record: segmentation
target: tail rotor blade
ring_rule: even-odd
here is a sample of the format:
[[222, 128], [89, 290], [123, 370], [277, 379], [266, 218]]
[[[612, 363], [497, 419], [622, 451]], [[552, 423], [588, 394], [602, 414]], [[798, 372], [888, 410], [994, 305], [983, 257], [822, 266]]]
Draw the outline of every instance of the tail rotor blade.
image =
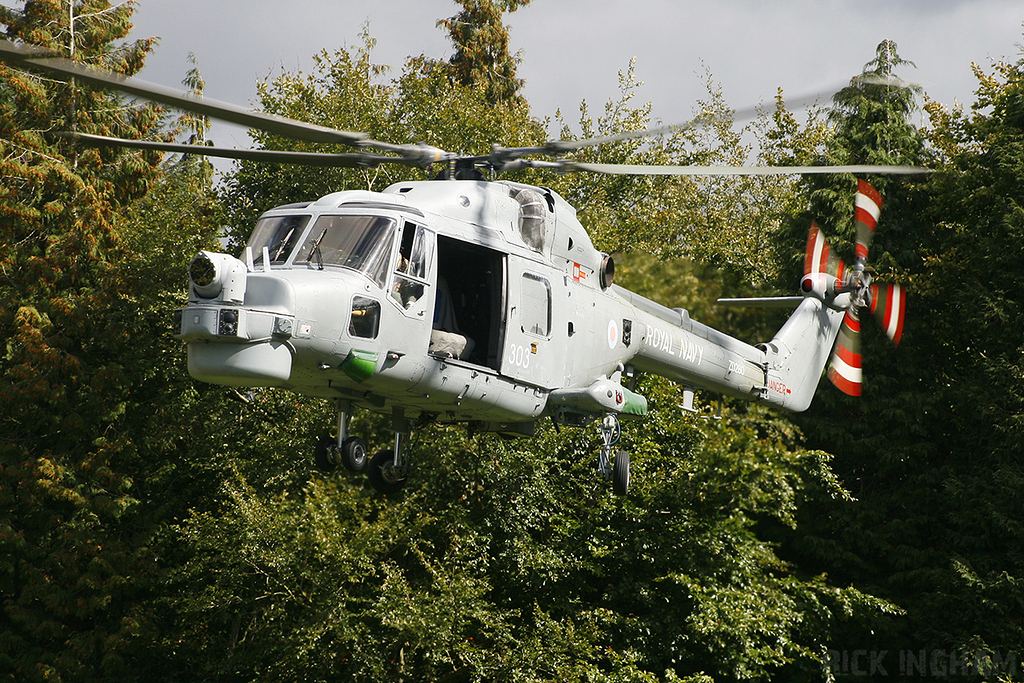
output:
[[824, 273], [833, 276], [842, 281], [845, 268], [845, 264], [834, 252], [816, 224], [812, 222], [811, 228], [808, 237], [804, 271], [805, 275], [814, 275]]
[[828, 374], [830, 380], [838, 388], [845, 393], [852, 396], [860, 396], [862, 392], [862, 361], [860, 349], [860, 322], [854, 309], [847, 309], [837, 340]]
[[865, 181], [858, 179], [858, 190], [855, 198], [856, 246], [856, 257], [858, 261], [867, 262], [868, 252], [881, 210], [883, 202], [882, 197], [875, 188]]
[[906, 299], [903, 287], [898, 284], [873, 285], [871, 287], [871, 301], [870, 310], [879, 322], [894, 345], [898, 345], [902, 334], [906, 305]]

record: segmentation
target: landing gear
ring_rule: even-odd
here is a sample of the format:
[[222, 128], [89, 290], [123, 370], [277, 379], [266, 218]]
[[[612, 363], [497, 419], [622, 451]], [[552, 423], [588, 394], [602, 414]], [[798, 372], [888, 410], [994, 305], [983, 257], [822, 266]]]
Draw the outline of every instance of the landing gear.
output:
[[616, 496], [625, 496], [628, 490], [630, 479], [630, 455], [624, 450], [619, 450], [616, 454], [612, 471], [613, 491]]
[[362, 439], [348, 434], [349, 420], [352, 409], [351, 401], [339, 400], [337, 404], [337, 437], [324, 436], [318, 442], [314, 451], [315, 464], [323, 472], [334, 472], [340, 465], [353, 472], [367, 471], [367, 476], [371, 485], [381, 494], [394, 494], [401, 490], [405, 483], [409, 472], [409, 459], [406, 453], [406, 447], [413, 421], [406, 418], [403, 410], [398, 408], [393, 411], [392, 429], [395, 433], [394, 450], [381, 450], [369, 458], [366, 445]]
[[394, 451], [385, 449], [376, 453], [370, 461], [369, 468], [367, 475], [372, 486], [380, 493], [386, 495], [398, 493], [403, 487], [406, 481], [407, 474], [402, 471], [395, 463]]
[[368, 478], [372, 486], [379, 492], [385, 495], [394, 494], [400, 491], [406, 483], [409, 469], [409, 459], [405, 449], [411, 429], [411, 421], [405, 418], [403, 410], [396, 408], [393, 414], [393, 424], [392, 428], [395, 432], [395, 445], [393, 450], [381, 450], [374, 455], [369, 464]]
[[342, 465], [352, 472], [359, 472], [366, 468], [368, 457], [365, 443], [360, 437], [348, 437], [342, 444], [340, 453]]
[[603, 442], [599, 452], [598, 469], [601, 475], [606, 479], [612, 479], [614, 495], [623, 496], [627, 494], [630, 478], [630, 458], [628, 452], [619, 449], [612, 458], [612, 449], [618, 442], [621, 435], [621, 430], [618, 419], [614, 414], [607, 414], [602, 420], [600, 430]]
[[358, 437], [350, 437], [344, 440], [339, 447], [336, 438], [329, 436], [324, 436], [319, 441], [314, 452], [316, 466], [322, 471], [327, 472], [335, 471], [339, 464], [353, 472], [361, 472], [367, 464], [367, 454], [365, 442]]
[[315, 465], [322, 471], [327, 472], [335, 471], [339, 464], [353, 472], [360, 472], [367, 466], [367, 451], [365, 443], [361, 438], [348, 436], [348, 424], [351, 411], [351, 404], [346, 401], [339, 401], [337, 411], [337, 437], [324, 436], [318, 442], [314, 452]]

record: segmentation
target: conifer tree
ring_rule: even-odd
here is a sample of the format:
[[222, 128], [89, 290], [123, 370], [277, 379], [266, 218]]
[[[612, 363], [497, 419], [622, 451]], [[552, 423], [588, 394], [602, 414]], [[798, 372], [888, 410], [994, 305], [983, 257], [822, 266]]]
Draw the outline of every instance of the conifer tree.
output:
[[520, 7], [528, 5], [531, 0], [456, 0], [463, 8], [456, 16], [438, 21], [438, 26], [446, 29], [455, 47], [455, 52], [449, 62], [455, 81], [461, 85], [478, 87], [482, 89], [488, 102], [495, 103], [522, 99], [519, 93], [524, 81], [516, 76], [519, 57], [511, 53], [509, 47], [510, 37], [507, 29], [502, 22], [503, 12], [513, 12]]
[[[977, 70], [981, 86], [971, 115], [927, 103], [933, 127], [926, 137], [909, 122], [911, 93], [872, 83], [843, 94], [837, 114], [837, 141], [850, 162], [933, 164], [942, 171], [928, 180], [874, 179], [886, 200], [869, 260], [879, 267], [875, 276], [903, 281], [908, 293], [907, 317], [900, 347], [893, 350], [869, 318], [862, 327], [865, 373], [864, 396], [854, 400], [825, 385], [816, 404], [798, 420], [812, 444], [836, 455], [836, 472], [856, 499], [840, 503], [820, 497], [807, 505], [803, 534], [793, 536], [785, 551], [801, 563], [897, 604], [905, 614], [878, 620], [869, 631], [850, 630], [831, 645], [836, 649], [945, 654], [940, 666], [924, 663], [925, 674], [996, 676], [1010, 673], [1008, 656], [1019, 662], [1022, 559], [1020, 393], [1021, 305], [1020, 288], [1022, 176], [1020, 66], [1002, 65], [992, 77]], [[901, 63], [893, 46], [882, 43], [872, 72], [886, 74]], [[818, 185], [812, 199], [823, 205], [846, 192]], [[833, 232], [850, 238], [842, 224]]]
[[[129, 642], [138, 632], [139, 615], [130, 600], [131, 578], [140, 560], [123, 525], [136, 503], [126, 464], [136, 453], [121, 428], [134, 379], [125, 369], [133, 349], [124, 302], [131, 295], [123, 268], [125, 258], [113, 220], [116, 211], [144, 193], [155, 175], [157, 158], [151, 155], [84, 148], [61, 132], [74, 131], [136, 137], [153, 130], [160, 118], [152, 107], [134, 107], [108, 95], [0, 65], [0, 274], [0, 404], [0, 573], [6, 636], [0, 642], [0, 668], [20, 680], [78, 680], [122, 674]], [[151, 41], [119, 42], [128, 34], [134, 2], [48, 0], [25, 3], [21, 9], [0, 6], [0, 18], [9, 40], [43, 46], [71, 59], [132, 75], [140, 69]]]

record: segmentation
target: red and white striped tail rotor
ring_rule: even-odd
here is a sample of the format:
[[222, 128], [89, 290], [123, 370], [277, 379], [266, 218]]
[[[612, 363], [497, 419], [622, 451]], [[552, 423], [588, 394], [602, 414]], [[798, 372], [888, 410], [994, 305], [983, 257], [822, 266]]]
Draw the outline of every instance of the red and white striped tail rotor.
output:
[[875, 188], [865, 181], [858, 179], [858, 189], [855, 199], [856, 245], [856, 259], [861, 262], [867, 262], [869, 246], [872, 240], [883, 203], [882, 197]]
[[871, 275], [865, 271], [869, 250], [883, 203], [881, 195], [867, 182], [859, 180], [855, 201], [856, 243], [856, 263], [849, 269], [833, 251], [816, 224], [812, 224], [807, 243], [804, 276], [801, 286], [807, 294], [813, 292], [824, 298], [824, 293], [849, 292], [851, 299], [838, 334], [828, 374], [830, 380], [841, 390], [849, 395], [860, 396], [862, 392], [862, 358], [860, 350], [860, 329], [859, 306], [868, 306], [892, 342], [897, 345], [901, 338], [905, 314], [906, 300], [903, 288], [896, 284], [875, 285], [871, 283]]
[[845, 264], [833, 251], [816, 223], [812, 223], [807, 242], [804, 273], [808, 275], [828, 274], [842, 281], [845, 273]]

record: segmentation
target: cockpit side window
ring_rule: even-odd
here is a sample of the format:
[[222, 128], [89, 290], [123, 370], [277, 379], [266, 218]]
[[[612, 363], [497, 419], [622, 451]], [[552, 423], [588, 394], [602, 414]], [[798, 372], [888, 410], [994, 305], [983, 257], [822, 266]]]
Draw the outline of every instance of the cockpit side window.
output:
[[319, 217], [295, 257], [295, 263], [307, 263], [321, 268], [325, 266], [340, 266], [362, 272], [383, 288], [385, 283], [390, 256], [396, 229], [396, 220], [384, 216], [328, 215]]
[[395, 270], [395, 278], [391, 293], [395, 300], [409, 311], [415, 308], [414, 303], [422, 301], [427, 283], [426, 279], [428, 265], [433, 254], [433, 245], [432, 234], [421, 226], [405, 222]]
[[252, 250], [255, 264], [263, 263], [263, 247], [267, 247], [270, 263], [284, 263], [291, 254], [311, 216], [307, 215], [289, 215], [285, 216], [267, 216], [260, 218], [247, 244]]
[[427, 230], [421, 226], [406, 224], [407, 233], [414, 230], [415, 236], [412, 242], [409, 256], [409, 275], [421, 279], [426, 279], [427, 269], [433, 250], [433, 243]]

